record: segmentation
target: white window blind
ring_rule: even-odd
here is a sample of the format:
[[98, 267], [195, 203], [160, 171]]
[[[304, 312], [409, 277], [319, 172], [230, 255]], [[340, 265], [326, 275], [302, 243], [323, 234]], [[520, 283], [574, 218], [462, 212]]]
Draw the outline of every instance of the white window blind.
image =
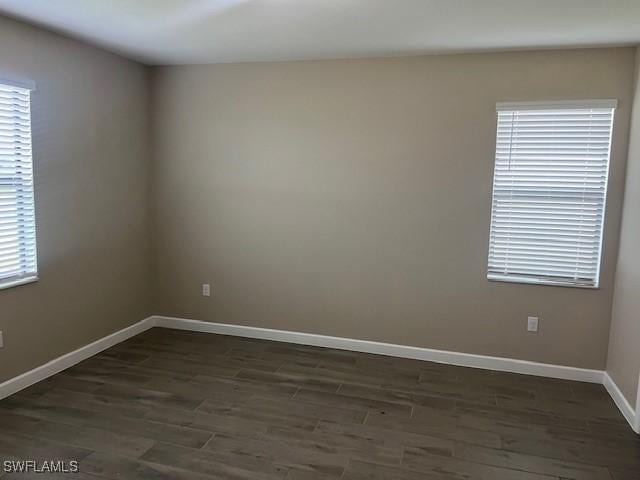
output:
[[598, 287], [605, 205], [615, 101], [602, 100], [588, 102], [497, 104], [497, 131], [488, 271], [488, 279], [495, 280], [589, 287]]
[[6, 84], [0, 82], [0, 288], [30, 281], [37, 277], [37, 265], [34, 204], [31, 133], [30, 116], [30, 89]]

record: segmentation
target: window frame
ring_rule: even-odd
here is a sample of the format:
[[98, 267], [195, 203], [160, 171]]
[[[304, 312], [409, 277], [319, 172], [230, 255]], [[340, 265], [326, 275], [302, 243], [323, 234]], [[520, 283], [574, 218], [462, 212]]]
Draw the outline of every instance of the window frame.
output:
[[[29, 93], [29, 115], [28, 113], [30, 144], [31, 179], [32, 185], [31, 205], [33, 209], [33, 234], [34, 238], [33, 242], [35, 266], [35, 271], [18, 276], [9, 277], [6, 279], [0, 279], [0, 290], [3, 290], [39, 281], [39, 264], [38, 259], [37, 236], [36, 203], [35, 196], [35, 167], [33, 145], [33, 130], [32, 126], [33, 122], [32, 115], [32, 97], [36, 87], [35, 82], [27, 80], [22, 80], [18, 81], [11, 79], [0, 77], [0, 85], [28, 91]], [[12, 177], [0, 177], [0, 185], [7, 180], [11, 183]]]
[[[486, 275], [487, 280], [491, 282], [497, 282], [587, 289], [594, 290], [600, 289], [600, 281], [603, 258], [603, 251], [608, 193], [611, 167], [611, 157], [614, 133], [615, 115], [619, 102], [615, 99], [597, 99], [592, 100], [541, 101], [523, 102], [496, 102], [496, 118], [495, 125], [496, 129], [492, 181], [492, 190], [489, 217], [490, 230], [489, 235]], [[516, 274], [502, 274], [492, 272], [490, 268], [492, 248], [492, 242], [494, 214], [494, 204], [496, 185], [496, 176], [498, 141], [498, 131], [499, 123], [498, 112], [503, 111], [531, 110], [588, 109], [612, 109], [609, 138], [609, 147], [607, 153], [606, 170], [602, 201], [602, 213], [600, 221], [600, 231], [595, 276], [592, 284], [568, 279], [564, 280], [559, 277], [555, 279], [551, 276]]]

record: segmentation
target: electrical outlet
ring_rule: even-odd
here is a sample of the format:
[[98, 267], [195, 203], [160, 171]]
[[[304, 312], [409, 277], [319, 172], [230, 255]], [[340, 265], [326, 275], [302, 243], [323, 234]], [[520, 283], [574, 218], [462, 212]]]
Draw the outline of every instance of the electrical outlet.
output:
[[4, 345], [3, 340], [3, 331], [0, 331], [0, 348], [3, 348]]
[[537, 333], [538, 331], [538, 327], [539, 321], [538, 317], [528, 317], [527, 330], [528, 332], [532, 332]]
[[202, 295], [206, 297], [209, 297], [210, 295], [210, 284], [202, 284]]

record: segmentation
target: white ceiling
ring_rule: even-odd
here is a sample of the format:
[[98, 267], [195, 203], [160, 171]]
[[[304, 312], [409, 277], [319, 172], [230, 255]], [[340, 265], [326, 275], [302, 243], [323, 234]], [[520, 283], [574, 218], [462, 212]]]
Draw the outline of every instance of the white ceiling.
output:
[[422, 54], [451, 52], [633, 44], [640, 44], [640, 0], [0, 0], [0, 12], [80, 38], [149, 64], [211, 63]]

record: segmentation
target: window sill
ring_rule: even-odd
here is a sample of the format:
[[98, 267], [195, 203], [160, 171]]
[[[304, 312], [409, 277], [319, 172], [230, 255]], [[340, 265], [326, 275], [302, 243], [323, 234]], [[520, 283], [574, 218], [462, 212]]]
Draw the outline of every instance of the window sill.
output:
[[512, 276], [507, 276], [492, 274], [488, 274], [487, 279], [492, 282], [498, 282], [522, 284], [537, 285], [584, 289], [593, 290], [599, 290], [599, 285], [592, 285], [576, 283], [572, 283], [569, 281], [546, 279]]
[[30, 283], [37, 282], [40, 278], [37, 276], [31, 276], [15, 280], [4, 282], [0, 282], [0, 290], [8, 289], [11, 288], [23, 285]]

